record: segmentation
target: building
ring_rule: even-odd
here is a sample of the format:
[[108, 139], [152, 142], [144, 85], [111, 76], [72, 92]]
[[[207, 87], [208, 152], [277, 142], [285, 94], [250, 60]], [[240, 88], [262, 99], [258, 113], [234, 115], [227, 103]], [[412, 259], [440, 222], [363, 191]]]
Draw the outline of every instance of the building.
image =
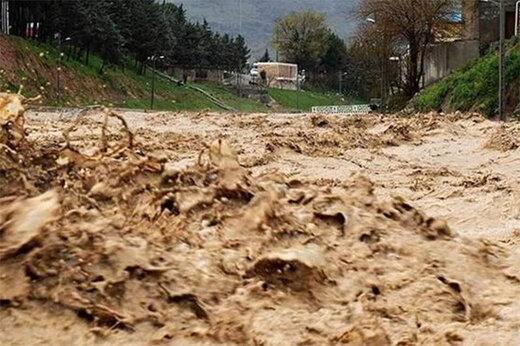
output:
[[[500, 17], [499, 6], [496, 1], [468, 0], [462, 0], [463, 7], [464, 27], [464, 38], [468, 40], [478, 40], [482, 51], [485, 51], [491, 43], [498, 41], [500, 36]], [[517, 0], [503, 0], [505, 4], [505, 36], [507, 40], [515, 35], [516, 4]]]
[[263, 73], [265, 73], [266, 82], [268, 87], [283, 89], [296, 90], [299, 88], [298, 81], [299, 83], [298, 65], [289, 63], [271, 62], [260, 62], [254, 64], [251, 73], [255, 77], [259, 76]]
[[[498, 3], [496, 2], [477, 0], [461, 0], [460, 33], [447, 39], [442, 39], [431, 45], [425, 63], [425, 68], [423, 80], [423, 84], [426, 86], [448, 75], [454, 70], [464, 66], [473, 60], [481, 56], [487, 52], [491, 44], [498, 41], [500, 36], [500, 15]], [[505, 4], [505, 36], [507, 40], [515, 35], [515, 18], [516, 4], [517, 0], [504, 0]]]

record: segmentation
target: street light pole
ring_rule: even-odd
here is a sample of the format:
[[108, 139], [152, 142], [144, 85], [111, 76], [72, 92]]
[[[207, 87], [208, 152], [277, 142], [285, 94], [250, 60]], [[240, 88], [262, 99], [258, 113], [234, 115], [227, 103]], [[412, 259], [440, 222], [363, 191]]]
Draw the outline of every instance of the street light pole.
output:
[[499, 120], [506, 120], [504, 112], [505, 100], [505, 43], [504, 45], [505, 37], [505, 13], [504, 0], [500, 0], [499, 8], [500, 12], [500, 31], [499, 54]]
[[152, 111], [154, 109], [155, 95], [155, 89], [156, 69], [156, 63], [157, 59], [164, 59], [164, 56], [160, 56], [158, 57], [154, 56], [147, 58], [153, 62], [152, 80], [151, 93], [151, 102], [150, 107]]
[[505, 106], [505, 43], [505, 5], [504, 0], [480, 0], [483, 2], [491, 3], [499, 7], [499, 24], [500, 26], [499, 31], [500, 35], [499, 40], [499, 79], [498, 102], [498, 110], [499, 120], [505, 120], [505, 114], [504, 110]]
[[[380, 87], [381, 105], [380, 103], [381, 112], [383, 113], [385, 112], [386, 94], [386, 68], [387, 50], [387, 46], [386, 46], [384, 48], [383, 46], [383, 53], [380, 69], [381, 70]], [[376, 19], [371, 17], [366, 17], [366, 21], [372, 24], [377, 25], [377, 23]], [[383, 41], [385, 45], [386, 45], [386, 40], [385, 34], [383, 31]]]
[[[61, 33], [58, 33], [58, 37], [59, 57], [59, 62], [57, 70], [57, 99], [58, 105], [61, 105], [61, 73], [63, 65], [63, 57], [64, 55], [62, 47], [63, 47], [63, 43]], [[65, 41], [65, 43], [69, 42], [71, 39], [70, 37], [66, 37], [64, 41]]]
[[300, 110], [299, 100], [300, 86], [300, 81], [299, 72], [297, 72], [296, 82], [297, 86], [296, 101], [297, 111], [299, 114]]
[[341, 96], [343, 92], [342, 91], [342, 80], [343, 74], [342, 76], [342, 71], [340, 71], [338, 72], [339, 84], [339, 93]]
[[57, 69], [57, 99], [58, 107], [61, 103], [61, 94], [60, 75], [62, 67], [62, 41], [61, 34], [58, 34], [58, 38], [59, 56], [59, 63]]
[[156, 64], [156, 60], [154, 56], [153, 59], [153, 66], [152, 77], [152, 81], [151, 100], [151, 110], [155, 109], [154, 108], [155, 90], [155, 86]]

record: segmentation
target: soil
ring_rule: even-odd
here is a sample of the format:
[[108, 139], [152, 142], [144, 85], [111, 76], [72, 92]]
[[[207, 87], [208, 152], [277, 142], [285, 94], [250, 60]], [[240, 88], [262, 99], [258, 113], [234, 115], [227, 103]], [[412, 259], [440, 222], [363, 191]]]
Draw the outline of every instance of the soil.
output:
[[520, 340], [520, 267], [519, 149], [502, 151], [486, 145], [498, 130], [516, 136], [512, 125], [503, 126], [473, 114], [351, 117], [273, 114], [133, 113], [117, 114], [105, 109], [91, 109], [76, 113], [24, 112], [25, 100], [19, 96], [0, 95], [0, 344], [143, 344], [203, 345], [212, 344], [261, 345], [401, 345], [518, 344]]

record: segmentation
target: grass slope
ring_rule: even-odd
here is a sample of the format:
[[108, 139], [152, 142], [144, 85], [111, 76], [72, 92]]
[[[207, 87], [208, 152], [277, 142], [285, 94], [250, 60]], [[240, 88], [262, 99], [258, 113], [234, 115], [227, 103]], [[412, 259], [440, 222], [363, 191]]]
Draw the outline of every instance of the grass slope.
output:
[[237, 110], [245, 112], [268, 112], [269, 108], [265, 105], [256, 101], [247, 98], [239, 97], [229, 88], [215, 82], [208, 82], [204, 83], [190, 83], [202, 89], [223, 102], [227, 105]]
[[[139, 75], [130, 63], [123, 66], [106, 66], [101, 74], [102, 60], [93, 54], [87, 64], [64, 56], [61, 61], [59, 51], [52, 46], [15, 37], [0, 36], [0, 91], [16, 92], [23, 84], [23, 93], [28, 96], [42, 95], [43, 105], [60, 106], [83, 106], [95, 104], [136, 109], [149, 109], [152, 77], [150, 70], [144, 75]], [[189, 110], [202, 110], [223, 111], [216, 105], [200, 92], [172, 83], [161, 78], [156, 78], [156, 88], [155, 109], [172, 111]], [[299, 92], [287, 90], [271, 89], [268, 93], [283, 111], [310, 111], [312, 106], [348, 104], [345, 100], [333, 93], [320, 91], [303, 91]], [[269, 112], [268, 107], [254, 100], [237, 96], [231, 89], [216, 83], [191, 83], [206, 91], [230, 107], [243, 112]], [[60, 86], [58, 90], [58, 70], [61, 65]]]
[[341, 105], [349, 104], [351, 103], [334, 93], [329, 93], [313, 91], [307, 91], [305, 90], [299, 91], [276, 89], [270, 89], [269, 92], [270, 97], [274, 99], [284, 110], [293, 110], [305, 112], [309, 112], [313, 106], [318, 106]]
[[[139, 75], [129, 63], [124, 67], [110, 66], [105, 68], [103, 73], [99, 73], [102, 63], [101, 59], [95, 55], [91, 57], [88, 65], [76, 60], [65, 57], [61, 60], [60, 86], [58, 90], [58, 70], [60, 66], [60, 55], [58, 50], [51, 46], [15, 37], [0, 36], [0, 50], [3, 54], [0, 58], [0, 90], [9, 91], [17, 91], [23, 85], [24, 94], [29, 96], [42, 95], [44, 104], [55, 106], [81, 106], [94, 104], [141, 109], [150, 109], [150, 97], [152, 76], [150, 71], [144, 75]], [[157, 78], [156, 87], [155, 109], [176, 111], [181, 110], [207, 110], [221, 111], [221, 109], [200, 92]], [[251, 111], [264, 112], [268, 109], [261, 103], [234, 95], [230, 89], [211, 83], [205, 84], [193, 84], [202, 88], [239, 111]]]
[[[412, 102], [416, 110], [421, 111], [439, 110], [450, 111], [477, 111], [489, 116], [495, 115], [498, 107], [498, 88], [499, 84], [498, 63], [498, 57], [496, 52], [490, 52], [486, 56], [471, 63], [467, 66], [454, 72], [442, 80], [428, 87], [415, 97]], [[520, 71], [520, 44], [512, 42], [508, 45], [506, 60], [506, 112], [513, 113], [518, 105], [518, 86]]]

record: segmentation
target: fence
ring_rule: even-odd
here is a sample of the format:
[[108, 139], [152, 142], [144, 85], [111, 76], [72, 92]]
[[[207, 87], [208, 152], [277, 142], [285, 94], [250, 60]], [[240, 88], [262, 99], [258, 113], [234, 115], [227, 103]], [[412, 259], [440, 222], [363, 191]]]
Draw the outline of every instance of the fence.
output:
[[343, 106], [320, 106], [312, 107], [312, 113], [338, 114], [369, 114], [372, 110], [370, 105], [347, 105]]

